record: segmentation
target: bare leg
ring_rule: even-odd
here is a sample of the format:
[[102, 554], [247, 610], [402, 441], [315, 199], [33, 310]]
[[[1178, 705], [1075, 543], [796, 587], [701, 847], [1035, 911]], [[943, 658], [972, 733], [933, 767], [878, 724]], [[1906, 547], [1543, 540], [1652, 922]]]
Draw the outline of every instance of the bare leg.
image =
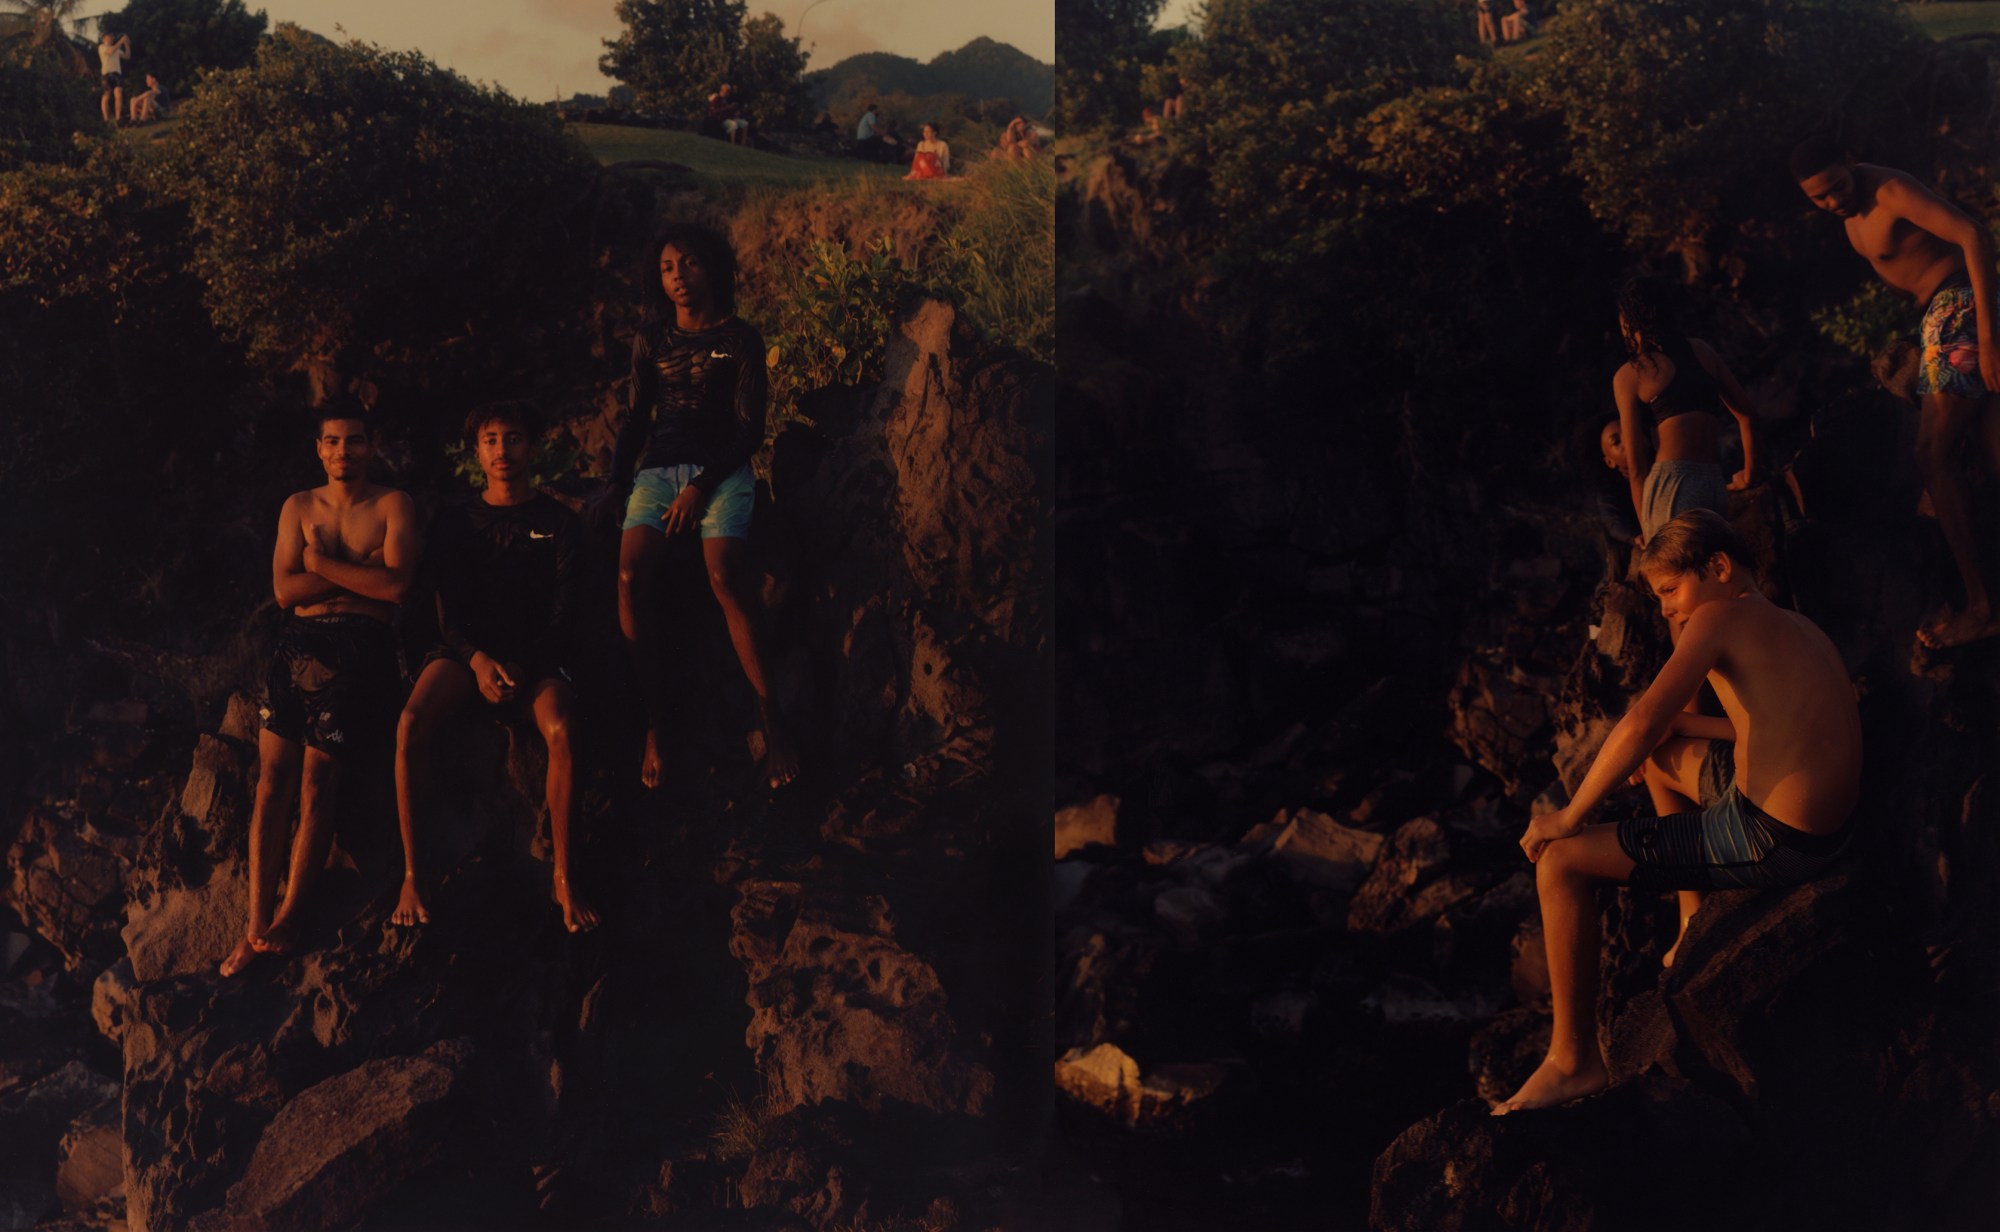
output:
[[266, 953], [289, 954], [296, 947], [299, 919], [313, 883], [326, 863], [333, 833], [333, 813], [340, 773], [339, 762], [321, 750], [308, 746], [304, 753], [301, 821], [293, 843], [284, 897], [271, 924], [261, 939], [252, 943], [255, 948]]
[[112, 94], [107, 88], [100, 96], [100, 109], [103, 119], [109, 124], [115, 124], [117, 119], [111, 110]]
[[642, 765], [642, 782], [648, 787], [658, 787], [660, 778], [660, 750], [665, 738], [664, 726], [666, 709], [658, 631], [661, 557], [666, 547], [662, 532], [641, 526], [624, 531], [620, 546], [618, 607], [621, 630], [632, 656], [646, 710], [648, 727]]
[[565, 927], [572, 932], [590, 931], [600, 921], [596, 910], [575, 887], [573, 876], [573, 826], [577, 793], [571, 727], [574, 702], [568, 684], [560, 679], [546, 678], [533, 684], [532, 710], [548, 752], [548, 767], [545, 791], [554, 849], [553, 896], [563, 911]]
[[771, 787], [783, 787], [797, 778], [799, 765], [797, 753], [772, 697], [767, 667], [768, 657], [757, 619], [761, 609], [750, 574], [747, 548], [743, 540], [731, 538], [704, 539], [703, 549], [712, 589], [724, 613], [733, 646], [757, 700], [766, 742], [766, 769]]
[[1986, 413], [1989, 400], [1938, 393], [1923, 397], [1917, 452], [1932, 505], [1960, 573], [1967, 601], [1965, 609], [1941, 618], [1919, 632], [1920, 640], [1934, 648], [1952, 647], [2000, 634], [1992, 607], [1967, 502], [1967, 486], [1958, 455], [1972, 433]]
[[1511, 1098], [1495, 1107], [1495, 1114], [1552, 1106], [1595, 1093], [1609, 1084], [1609, 1072], [1596, 1036], [1595, 1007], [1598, 990], [1601, 925], [1595, 891], [1600, 885], [1627, 880], [1635, 864], [1618, 845], [1614, 825], [1595, 825], [1570, 838], [1550, 843], [1537, 862], [1537, 882], [1551, 985], [1553, 1022], [1550, 1050], [1540, 1067]]
[[260, 775], [254, 799], [249, 836], [249, 896], [248, 919], [244, 939], [220, 966], [221, 975], [229, 978], [241, 972], [253, 958], [273, 916], [278, 871], [301, 760], [301, 746], [265, 730], [259, 734]]
[[[1708, 747], [1707, 740], [1676, 738], [1662, 743], [1643, 766], [1646, 785], [1657, 815], [1663, 816], [1699, 809], [1699, 775]], [[1702, 902], [1701, 891], [1678, 891], [1679, 929], [1675, 944], [1662, 956], [1663, 967], [1672, 967], [1691, 920], [1699, 910]]]
[[477, 696], [477, 686], [470, 669], [456, 660], [436, 660], [424, 666], [398, 721], [395, 770], [399, 825], [405, 858], [405, 876], [391, 924], [406, 926], [429, 922], [430, 916], [423, 895], [429, 876], [419, 857], [418, 834], [425, 833], [435, 789], [433, 759], [435, 739], [447, 717]]

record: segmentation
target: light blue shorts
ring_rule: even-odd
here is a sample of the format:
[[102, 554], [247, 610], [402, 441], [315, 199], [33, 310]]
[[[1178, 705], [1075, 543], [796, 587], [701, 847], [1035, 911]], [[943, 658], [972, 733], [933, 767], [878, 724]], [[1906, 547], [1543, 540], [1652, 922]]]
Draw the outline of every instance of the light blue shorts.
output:
[[[621, 530], [646, 527], [662, 531], [667, 508], [703, 468], [693, 463], [644, 469], [636, 477]], [[755, 477], [748, 462], [721, 482], [708, 500], [699, 522], [700, 538], [748, 538], [754, 504]]]
[[1668, 522], [1680, 514], [1698, 508], [1708, 509], [1727, 519], [1729, 508], [1727, 482], [1718, 464], [1677, 460], [1656, 460], [1642, 487], [1643, 512], [1641, 518], [1641, 533], [1648, 541]]

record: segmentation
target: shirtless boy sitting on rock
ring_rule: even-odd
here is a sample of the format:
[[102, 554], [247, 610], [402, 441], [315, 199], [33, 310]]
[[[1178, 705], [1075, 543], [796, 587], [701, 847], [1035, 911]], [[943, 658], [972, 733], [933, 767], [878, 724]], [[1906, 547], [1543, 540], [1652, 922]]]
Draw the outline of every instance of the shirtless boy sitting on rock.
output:
[[[336, 793], [354, 745], [371, 727], [386, 731], [401, 689], [392, 621], [412, 582], [418, 549], [414, 504], [405, 493], [370, 482], [366, 471], [373, 452], [369, 425], [359, 408], [341, 408], [321, 415], [315, 445], [328, 482], [288, 497], [281, 513], [273, 562], [273, 591], [288, 615], [266, 677], [260, 708], [259, 775], [250, 827], [248, 924], [245, 937], [220, 966], [223, 976], [235, 976], [260, 953], [288, 954], [296, 945], [301, 906], [329, 853]], [[283, 902], [273, 910], [293, 784], [301, 780], [300, 823], [292, 848]]]
[[[1555, 1020], [1549, 1052], [1540, 1067], [1495, 1114], [1553, 1106], [1598, 1092], [1609, 1084], [1608, 1068], [1595, 1034], [1601, 924], [1595, 890], [1608, 882], [1648, 889], [1707, 890], [1797, 884], [1824, 873], [1844, 848], [1859, 787], [1862, 741], [1856, 695], [1835, 646], [1809, 619], [1770, 603], [1751, 583], [1750, 554], [1728, 524], [1708, 510], [1676, 516], [1639, 551], [1639, 567], [1679, 637], [1673, 653], [1653, 683], [1614, 728], [1567, 808], [1533, 818], [1520, 842], [1536, 869]], [[1702, 760], [1706, 740], [1671, 734], [1704, 678], [1715, 688], [1735, 737], [1735, 782], [1707, 809], [1599, 826], [1587, 824], [1606, 796], [1650, 759], [1656, 773], [1675, 777]]]

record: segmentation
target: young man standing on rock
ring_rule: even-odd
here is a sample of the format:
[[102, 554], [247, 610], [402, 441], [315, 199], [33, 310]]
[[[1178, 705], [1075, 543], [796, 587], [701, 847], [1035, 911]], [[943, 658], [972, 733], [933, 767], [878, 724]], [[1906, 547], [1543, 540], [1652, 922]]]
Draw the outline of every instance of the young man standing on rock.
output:
[[538, 431], [534, 414], [520, 403], [504, 403], [474, 410], [465, 424], [486, 482], [482, 493], [441, 510], [431, 533], [431, 555], [436, 564], [436, 605], [439, 645], [427, 654], [398, 724], [396, 762], [397, 799], [407, 872], [392, 923], [411, 926], [430, 920], [418, 843], [435, 789], [434, 738], [447, 718], [480, 700], [493, 707], [524, 707], [533, 718], [547, 749], [546, 799], [554, 848], [553, 894], [569, 932], [587, 931], [598, 923], [597, 912], [573, 886], [572, 831], [578, 793], [572, 735], [573, 691], [564, 663], [572, 645], [571, 621], [582, 562], [581, 524], [572, 511], [530, 483]]
[[1990, 396], [2000, 389], [2000, 343], [1996, 343], [1994, 249], [1986, 228], [1900, 170], [1850, 161], [1830, 139], [1818, 138], [1802, 143], [1791, 155], [1791, 172], [1813, 204], [1842, 218], [1848, 241], [1886, 284], [1926, 305], [1921, 328], [1921, 364], [1917, 389], [1922, 405], [1917, 452], [1927, 491], [1960, 573], [1967, 602], [1962, 610], [1939, 617], [1918, 634], [1924, 643], [1935, 648], [1952, 647], [2000, 634], [2000, 614], [1994, 607], [1969, 504], [1970, 488], [1959, 456], [1976, 438], [1983, 448], [1989, 477], [2000, 476], [2000, 412]]
[[[359, 409], [343, 408], [320, 415], [316, 446], [327, 484], [291, 495], [280, 514], [272, 578], [278, 604], [289, 612], [265, 679], [259, 743], [260, 771], [250, 828], [248, 925], [244, 939], [220, 966], [223, 976], [235, 976], [259, 953], [289, 954], [297, 945], [301, 908], [329, 853], [336, 796], [354, 746], [372, 727], [388, 722], [400, 685], [392, 621], [412, 582], [418, 550], [415, 509], [407, 494], [370, 482], [366, 471], [374, 450], [369, 423]], [[283, 902], [273, 908], [294, 782], [301, 782], [299, 828], [292, 846]]]
[[[1727, 523], [1709, 510], [1693, 510], [1671, 520], [1639, 551], [1638, 564], [1678, 636], [1673, 653], [1655, 680], [1611, 732], [1568, 807], [1533, 819], [1520, 841], [1537, 874], [1554, 1018], [1549, 1054], [1533, 1075], [1495, 1113], [1552, 1106], [1595, 1093], [1609, 1084], [1609, 1072], [1595, 1033], [1600, 934], [1596, 889], [1614, 882], [1645, 889], [1707, 890], [1795, 884], [1822, 874], [1844, 848], [1860, 779], [1861, 737], [1855, 693], [1839, 654], [1824, 633], [1803, 616], [1771, 604], [1752, 584], [1751, 555]], [[1735, 737], [1734, 782], [1707, 809], [1596, 826], [1588, 824], [1603, 800], [1649, 759], [1657, 772], [1676, 783], [1701, 762], [1698, 739], [1671, 734], [1704, 678], [1716, 689]]]

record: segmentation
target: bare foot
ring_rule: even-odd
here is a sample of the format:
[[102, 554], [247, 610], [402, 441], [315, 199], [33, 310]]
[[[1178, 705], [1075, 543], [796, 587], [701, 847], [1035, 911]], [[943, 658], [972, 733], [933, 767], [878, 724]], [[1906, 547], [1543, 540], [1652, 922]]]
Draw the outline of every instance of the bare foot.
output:
[[797, 780], [800, 770], [799, 756], [789, 732], [775, 705], [760, 698], [759, 705], [760, 718], [764, 732], [766, 752], [765, 769], [770, 787], [776, 789], [785, 787]]
[[250, 939], [249, 944], [260, 953], [282, 956], [290, 955], [298, 947], [293, 924], [288, 919], [279, 918], [260, 935]]
[[1931, 650], [1951, 649], [2000, 634], [2000, 621], [1996, 621], [1988, 609], [1969, 607], [1963, 610], [1940, 617], [1917, 632], [1918, 639]]
[[1680, 921], [1680, 930], [1675, 942], [1663, 956], [1662, 961], [1663, 968], [1670, 969], [1674, 966], [1678, 951], [1685, 938], [1691, 917], [1683, 916]]
[[660, 754], [660, 747], [663, 742], [657, 731], [649, 730], [646, 739], [641, 771], [642, 783], [649, 788], [655, 788], [659, 786], [662, 770]]
[[431, 919], [416, 880], [406, 876], [402, 885], [398, 904], [391, 918], [391, 924], [397, 926], [411, 926], [428, 923]]
[[557, 904], [562, 907], [565, 927], [572, 933], [591, 931], [599, 924], [600, 918], [595, 908], [572, 886], [566, 874], [557, 871], [552, 882], [552, 897]]
[[220, 974], [225, 978], [233, 978], [243, 972], [260, 953], [255, 936], [246, 936], [220, 965]]
[[1552, 1059], [1546, 1059], [1514, 1095], [1494, 1107], [1492, 1115], [1498, 1116], [1518, 1111], [1551, 1107], [1597, 1093], [1609, 1086], [1609, 1074], [1599, 1056], [1575, 1073], [1559, 1068]]

